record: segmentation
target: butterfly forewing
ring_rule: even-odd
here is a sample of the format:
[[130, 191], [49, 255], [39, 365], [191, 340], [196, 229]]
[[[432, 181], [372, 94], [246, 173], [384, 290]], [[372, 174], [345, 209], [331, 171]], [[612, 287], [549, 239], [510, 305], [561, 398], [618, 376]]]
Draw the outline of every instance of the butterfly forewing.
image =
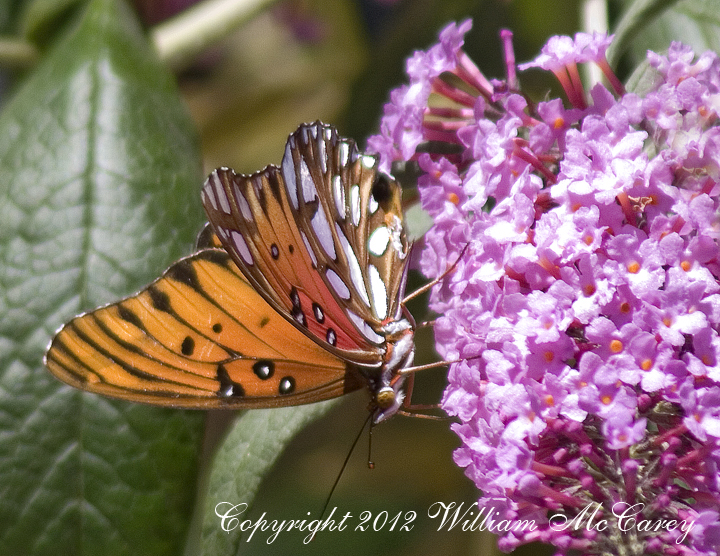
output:
[[239, 175], [228, 169], [220, 169], [211, 174], [204, 188], [203, 201], [216, 234], [251, 282], [276, 310], [325, 349], [352, 363], [365, 366], [380, 366], [385, 352], [385, 340], [381, 331], [383, 320], [399, 314], [407, 260], [408, 247], [403, 228], [399, 186], [388, 177], [378, 173], [374, 157], [359, 155], [353, 141], [340, 138], [332, 127], [317, 123], [302, 126], [288, 140], [281, 168], [271, 166], [254, 175]]

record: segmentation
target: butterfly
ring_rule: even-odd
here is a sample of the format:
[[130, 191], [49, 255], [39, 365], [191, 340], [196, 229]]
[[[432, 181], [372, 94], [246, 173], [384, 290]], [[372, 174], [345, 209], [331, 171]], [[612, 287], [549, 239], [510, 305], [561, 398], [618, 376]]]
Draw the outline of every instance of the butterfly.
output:
[[367, 386], [376, 424], [399, 411], [405, 396], [406, 371], [413, 363], [415, 323], [403, 303], [411, 246], [406, 236], [401, 205], [401, 186], [391, 177], [378, 171], [377, 157], [360, 153], [354, 141], [340, 137], [334, 127], [319, 122], [301, 125], [288, 139], [280, 167], [271, 165], [252, 175], [238, 174], [226, 167], [213, 171], [202, 186], [202, 200], [209, 222], [198, 238], [197, 252], [173, 264], [161, 277], [135, 295], [78, 316], [59, 330], [45, 355], [45, 365], [59, 380], [83, 390], [131, 401], [178, 408], [233, 409], [290, 406], [334, 398]]

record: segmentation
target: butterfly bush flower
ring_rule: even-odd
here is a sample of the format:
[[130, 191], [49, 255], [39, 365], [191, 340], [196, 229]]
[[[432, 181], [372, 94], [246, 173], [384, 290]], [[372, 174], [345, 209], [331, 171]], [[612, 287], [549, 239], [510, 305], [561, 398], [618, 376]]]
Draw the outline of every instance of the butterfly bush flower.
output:
[[[720, 201], [720, 62], [711, 51], [698, 57], [685, 45], [673, 42], [666, 56], [649, 52], [647, 60], [654, 73], [643, 94], [626, 92], [604, 58], [611, 36], [582, 34], [551, 39], [536, 60], [518, 68], [552, 71], [568, 97], [534, 103], [520, 92], [509, 32], [502, 32], [508, 72], [504, 80], [487, 80], [461, 49], [471, 21], [445, 27], [437, 44], [407, 60], [408, 84], [392, 92], [381, 123], [381, 133], [368, 141], [388, 171], [394, 161], [415, 160], [424, 173], [419, 181], [422, 204], [435, 220], [427, 235], [420, 268], [429, 277], [441, 276], [456, 260], [458, 266], [432, 292], [431, 307], [440, 314], [435, 327], [437, 350], [447, 360], [462, 360], [451, 366], [442, 407], [460, 421], [452, 427], [463, 442], [453, 457], [483, 493], [478, 506], [498, 523], [499, 547], [506, 552], [533, 540], [555, 545], [558, 554], [622, 554], [715, 555], [720, 547], [720, 278], [718, 205]], [[579, 77], [579, 64], [597, 63], [610, 85], [585, 89]]]

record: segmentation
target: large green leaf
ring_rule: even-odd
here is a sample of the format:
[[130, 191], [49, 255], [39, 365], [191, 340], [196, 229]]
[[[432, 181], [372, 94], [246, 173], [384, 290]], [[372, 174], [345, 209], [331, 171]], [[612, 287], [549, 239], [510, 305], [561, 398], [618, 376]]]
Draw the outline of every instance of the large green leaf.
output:
[[612, 62], [629, 47], [631, 66], [643, 63], [648, 49], [658, 52], [665, 52], [672, 41], [680, 41], [690, 45], [699, 54], [708, 49], [720, 52], [720, 0], [643, 0], [639, 2], [625, 2], [627, 10], [619, 25], [613, 52], [609, 54]]
[[194, 497], [198, 447], [203, 415], [111, 401], [61, 385], [42, 366], [42, 354], [54, 329], [76, 313], [132, 292], [158, 275], [174, 259], [189, 251], [201, 221], [199, 156], [191, 124], [179, 100], [173, 80], [154, 57], [128, 8], [111, 0], [93, 0], [79, 25], [51, 50], [0, 115], [0, 397], [0, 554], [177, 554], [184, 543]]
[[[236, 422], [216, 455], [210, 477], [202, 525], [202, 554], [209, 555], [219, 554], [226, 555], [236, 554], [246, 539], [237, 526], [239, 521], [247, 519], [248, 512], [233, 507], [244, 504], [250, 509], [263, 480], [285, 447], [300, 430], [329, 411], [339, 400], [333, 400], [304, 406], [250, 411], [244, 414]], [[232, 518], [237, 513], [238, 521]], [[219, 517], [228, 514], [225, 519]]]

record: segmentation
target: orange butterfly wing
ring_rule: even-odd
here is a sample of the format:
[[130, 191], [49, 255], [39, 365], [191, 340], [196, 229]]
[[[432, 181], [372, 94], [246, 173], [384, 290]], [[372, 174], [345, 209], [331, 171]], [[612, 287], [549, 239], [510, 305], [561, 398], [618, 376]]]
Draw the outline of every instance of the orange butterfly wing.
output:
[[376, 171], [376, 158], [359, 154], [353, 141], [339, 137], [335, 129], [319, 122], [302, 125], [289, 137], [281, 168], [273, 166], [247, 177], [222, 168], [212, 173], [203, 187], [203, 202], [211, 224], [200, 234], [197, 253], [172, 265], [163, 276], [136, 295], [74, 318], [57, 333], [44, 359], [51, 372], [66, 383], [85, 390], [137, 402], [185, 408], [250, 408], [294, 405], [330, 399], [367, 385], [378, 411], [376, 422], [394, 413], [402, 400], [403, 377], [396, 371], [412, 363], [412, 323], [401, 315], [401, 301], [406, 279], [409, 250], [403, 227], [399, 184]]
[[324, 350], [275, 311], [253, 288], [225, 252], [217, 249], [205, 249], [174, 264], [156, 281], [136, 295], [74, 318], [56, 335], [46, 355], [45, 364], [56, 377], [77, 388], [131, 401], [186, 408], [254, 408], [293, 405], [333, 398], [362, 387], [365, 383], [344, 361]]

